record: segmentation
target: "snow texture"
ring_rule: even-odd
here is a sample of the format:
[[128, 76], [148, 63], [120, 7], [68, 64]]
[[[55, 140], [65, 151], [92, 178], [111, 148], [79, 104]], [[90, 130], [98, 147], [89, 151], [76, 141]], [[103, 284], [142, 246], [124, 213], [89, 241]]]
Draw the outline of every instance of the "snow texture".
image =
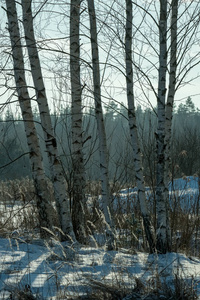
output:
[[112, 283], [119, 281], [125, 285], [134, 287], [134, 278], [139, 278], [143, 283], [147, 280], [151, 280], [157, 276], [166, 280], [169, 284], [173, 279], [174, 274], [178, 274], [189, 280], [194, 277], [197, 289], [200, 296], [200, 287], [199, 283], [200, 277], [200, 260], [192, 257], [188, 257], [183, 254], [171, 253], [164, 255], [149, 255], [144, 253], [130, 254], [127, 250], [123, 249], [107, 252], [102, 248], [91, 248], [79, 247], [71, 248], [65, 243], [53, 243], [47, 247], [33, 240], [31, 244], [26, 242], [21, 239], [0, 239], [0, 264], [1, 268], [0, 293], [0, 299], [7, 299], [12, 291], [19, 289], [23, 290], [28, 284], [33, 295], [45, 299], [55, 299], [56, 295], [62, 292], [66, 297], [72, 295], [80, 294], [84, 295], [90, 288], [90, 279], [95, 280]]
[[[165, 255], [150, 255], [146, 253], [140, 253], [132, 254], [128, 249], [120, 249], [117, 251], [106, 251], [103, 245], [102, 239], [97, 243], [93, 242], [93, 247], [82, 247], [77, 244], [71, 246], [65, 242], [62, 243], [51, 240], [47, 243], [34, 237], [30, 239], [25, 238], [19, 231], [15, 230], [11, 239], [0, 238], [0, 299], [10, 299], [10, 294], [16, 293], [17, 290], [22, 291], [28, 289], [31, 295], [39, 299], [55, 299], [59, 295], [60, 299], [66, 299], [71, 296], [78, 295], [86, 295], [91, 288], [91, 281], [105, 282], [111, 284], [119, 283], [133, 289], [137, 279], [145, 283], [150, 283], [159, 278], [169, 285], [172, 283], [175, 274], [189, 281], [193, 281], [194, 287], [198, 294], [200, 300], [200, 259], [193, 257], [189, 257], [180, 253], [168, 253]], [[198, 178], [194, 177], [188, 177], [184, 179], [174, 180], [173, 185], [169, 184], [171, 195], [175, 192], [180, 196], [184, 194], [183, 199], [188, 205], [188, 199], [193, 200], [199, 191]], [[120, 196], [118, 200], [123, 202], [127, 205], [129, 199], [126, 195], [133, 194], [132, 202], [137, 196], [137, 189], [122, 190], [119, 194]], [[150, 193], [148, 187], [145, 193]], [[97, 244], [102, 246], [95, 247]]]

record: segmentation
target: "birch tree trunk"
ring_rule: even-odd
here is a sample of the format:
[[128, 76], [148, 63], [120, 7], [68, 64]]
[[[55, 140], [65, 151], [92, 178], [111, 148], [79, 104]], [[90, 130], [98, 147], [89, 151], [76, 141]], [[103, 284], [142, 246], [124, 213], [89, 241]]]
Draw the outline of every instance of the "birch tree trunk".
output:
[[177, 52], [177, 29], [178, 7], [178, 0], [173, 0], [171, 6], [172, 4], [171, 21], [171, 25], [170, 30], [171, 34], [170, 51], [170, 64], [169, 83], [167, 100], [166, 109], [165, 134], [165, 141], [166, 147], [165, 151], [166, 153], [165, 157], [166, 173], [167, 180], [169, 180], [168, 171], [169, 173], [170, 153], [170, 144], [172, 124], [173, 111], [175, 92], [176, 81], [177, 59], [176, 60]]
[[[171, 3], [172, 8], [171, 17], [171, 25], [170, 30], [171, 34], [170, 51], [170, 64], [169, 83], [167, 100], [165, 112], [165, 168], [165, 185], [167, 188], [165, 189], [166, 193], [165, 195], [165, 199], [169, 199], [169, 193], [168, 186], [170, 179], [170, 165], [171, 161], [170, 157], [171, 149], [171, 136], [172, 124], [173, 110], [175, 93], [176, 81], [177, 60], [176, 55], [177, 57], [177, 29], [178, 7], [178, 0], [173, 0]], [[168, 225], [168, 229], [167, 233], [169, 241], [171, 240], [171, 233], [170, 229]], [[169, 203], [167, 206], [167, 220], [169, 218], [168, 213], [168, 209]], [[169, 220], [168, 221], [169, 225]]]
[[25, 76], [25, 70], [19, 29], [17, 15], [16, 6], [15, 1], [11, 0], [6, 0], [7, 11], [8, 25], [12, 49], [12, 53], [14, 68], [14, 75], [16, 84], [16, 88], [23, 119], [30, 156], [30, 160], [32, 171], [32, 175], [37, 195], [37, 205], [39, 213], [39, 222], [40, 226], [41, 238], [47, 236], [47, 231], [41, 227], [45, 227], [50, 229], [52, 224], [51, 205], [48, 200], [49, 198], [49, 192], [47, 189], [47, 183], [42, 161], [41, 149], [40, 148], [39, 141], [34, 123], [33, 113], [32, 112], [31, 103], [27, 87]]
[[160, 47], [159, 56], [159, 71], [157, 105], [158, 124], [157, 129], [157, 170], [156, 175], [157, 181], [156, 190], [157, 212], [157, 250], [161, 253], [165, 253], [171, 250], [171, 242], [168, 233], [169, 232], [168, 227], [169, 227], [167, 213], [167, 204], [168, 198], [166, 199], [167, 192], [165, 184], [165, 179], [164, 175], [165, 167], [165, 111], [166, 89], [166, 82], [167, 60], [167, 0], [160, 0], [160, 10], [159, 33], [159, 43]]
[[143, 218], [143, 220], [146, 236], [149, 246], [150, 253], [155, 252], [155, 236], [153, 227], [151, 224], [150, 215], [147, 207], [144, 182], [142, 165], [141, 152], [139, 144], [137, 125], [136, 119], [134, 98], [133, 83], [133, 78], [132, 55], [132, 17], [133, 19], [132, 12], [132, 0], [126, 0], [126, 30], [125, 43], [126, 65], [126, 82], [127, 88], [128, 110], [128, 116], [130, 132], [134, 158], [134, 163], [136, 175], [136, 180], [138, 191], [138, 195], [140, 206], [141, 213]]
[[82, 91], [80, 77], [80, 45], [79, 41], [80, 11], [80, 0], [71, 0], [70, 13], [70, 66], [71, 84], [72, 106], [71, 115], [72, 125], [72, 148], [73, 170], [73, 192], [72, 217], [73, 225], [76, 237], [78, 241], [84, 243], [86, 237], [85, 226], [85, 208], [86, 204], [85, 193], [85, 173], [83, 151], [82, 152], [83, 144], [82, 114], [82, 101], [81, 97]]
[[105, 219], [106, 230], [106, 234], [108, 239], [107, 242], [107, 246], [108, 250], [112, 250], [115, 246], [114, 235], [114, 226], [111, 213], [111, 198], [109, 185], [108, 166], [108, 155], [106, 137], [105, 127], [104, 123], [102, 106], [101, 97], [100, 75], [99, 62], [99, 56], [97, 36], [96, 16], [95, 11], [94, 0], [88, 0], [88, 7], [90, 22], [90, 31], [91, 39], [92, 55], [93, 77], [94, 90], [95, 110], [95, 114], [97, 122], [97, 128], [99, 140], [100, 167], [101, 177], [102, 206]]
[[172, 127], [173, 108], [174, 102], [175, 92], [176, 80], [177, 58], [176, 60], [177, 50], [177, 28], [178, 6], [178, 0], [173, 0], [171, 6], [172, 4], [171, 21], [171, 25], [170, 30], [171, 34], [170, 53], [170, 65], [169, 84], [167, 100], [166, 109], [165, 133], [165, 142], [166, 146], [165, 151], [165, 173], [166, 183], [168, 184], [169, 180], [170, 180], [169, 176], [170, 156], [171, 131]]
[[22, 0], [23, 18], [23, 23], [25, 34], [26, 46], [27, 46], [31, 69], [32, 76], [36, 93], [37, 101], [39, 109], [41, 121], [47, 153], [50, 165], [51, 175], [54, 188], [57, 209], [61, 228], [64, 234], [61, 237], [62, 240], [70, 239], [75, 240], [75, 237], [72, 224], [70, 210], [70, 205], [69, 200], [67, 196], [67, 185], [59, 158], [58, 154], [57, 145], [56, 139], [53, 131], [49, 108], [44, 84], [43, 79], [39, 57], [34, 34], [33, 20], [32, 13], [31, 4], [32, 0]]

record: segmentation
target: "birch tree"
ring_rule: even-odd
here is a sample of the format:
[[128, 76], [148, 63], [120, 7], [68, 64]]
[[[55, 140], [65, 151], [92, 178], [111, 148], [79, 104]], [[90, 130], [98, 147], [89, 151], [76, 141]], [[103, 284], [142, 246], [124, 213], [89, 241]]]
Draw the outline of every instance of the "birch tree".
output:
[[44, 227], [51, 229], [52, 222], [51, 205], [48, 201], [49, 192], [47, 189], [47, 183], [42, 161], [41, 149], [40, 148], [39, 141], [36, 130], [31, 106], [31, 102], [27, 87], [25, 75], [25, 69], [19, 28], [15, 1], [10, 0], [6, 0], [8, 27], [11, 42], [13, 63], [14, 69], [14, 75], [19, 103], [23, 119], [30, 156], [29, 156], [32, 169], [32, 176], [33, 178], [37, 196], [37, 205], [39, 213], [39, 220], [41, 237], [45, 237], [47, 233]]
[[[167, 226], [166, 229], [167, 247], [166, 251], [171, 250], [171, 237], [169, 225], [168, 206], [169, 205], [168, 201], [169, 197], [168, 184], [170, 180], [170, 171], [171, 155], [170, 157], [171, 149], [171, 137], [172, 125], [173, 109], [176, 91], [183, 82], [188, 74], [199, 62], [199, 53], [195, 52], [192, 56], [189, 54], [187, 60], [186, 57], [192, 46], [194, 44], [198, 41], [197, 34], [199, 26], [199, 4], [192, 1], [187, 5], [178, 17], [179, 8], [181, 10], [180, 4], [178, 0], [174, 0], [170, 2], [171, 18], [171, 22], [169, 30], [170, 34], [170, 43], [168, 51], [166, 53], [169, 57], [169, 77], [168, 94], [166, 95], [165, 116], [164, 156], [165, 160], [164, 173], [164, 186], [165, 191], [164, 196], [166, 203], [166, 222]], [[178, 22], [182, 18], [184, 18], [182, 28], [178, 31]], [[161, 222], [158, 226], [158, 233], [161, 225]], [[164, 250], [165, 247], [161, 247], [160, 251]], [[165, 33], [165, 41], [167, 37], [167, 33]], [[161, 85], [161, 77], [159, 82]], [[186, 17], [188, 12], [188, 19]], [[161, 56], [161, 49], [160, 51], [160, 58]], [[194, 8], [191, 8], [192, 4]]]
[[169, 178], [170, 148], [170, 144], [172, 125], [172, 120], [173, 112], [174, 100], [176, 88], [176, 84], [177, 62], [177, 30], [178, 8], [178, 0], [174, 0], [171, 4], [171, 22], [170, 31], [171, 35], [170, 40], [170, 58], [169, 67], [170, 65], [169, 74], [169, 82], [167, 100], [166, 107], [165, 112], [166, 110], [166, 114], [165, 119], [166, 117], [165, 126], [165, 146], [166, 144], [165, 153], [165, 170], [166, 170], [165, 174], [166, 178], [165, 180], [166, 184], [168, 184]]
[[165, 131], [165, 108], [166, 86], [167, 57], [167, 0], [161, 0], [160, 3], [160, 10], [159, 33], [159, 66], [158, 85], [157, 108], [158, 121], [157, 134], [157, 166], [156, 177], [157, 181], [156, 186], [157, 215], [157, 247], [158, 251], [162, 253], [170, 249], [170, 244], [167, 238], [167, 229], [166, 200], [164, 196], [166, 195], [165, 191], [164, 176], [165, 159], [164, 155], [165, 151], [164, 147]]
[[97, 122], [97, 129], [99, 140], [100, 169], [101, 177], [101, 182], [102, 204], [103, 212], [105, 219], [106, 231], [107, 239], [107, 247], [110, 251], [115, 247], [114, 242], [114, 224], [112, 219], [111, 210], [111, 198], [109, 185], [108, 164], [108, 152], [107, 147], [105, 127], [104, 122], [102, 105], [101, 96], [101, 85], [100, 78], [99, 59], [99, 55], [97, 35], [97, 31], [96, 16], [95, 11], [94, 0], [88, 0], [88, 8], [90, 23], [90, 31], [91, 41], [92, 55], [93, 77], [94, 92], [95, 108], [95, 114]]
[[164, 157], [165, 149], [165, 110], [166, 88], [166, 83], [167, 61], [167, 0], [160, 0], [160, 9], [159, 32], [159, 65], [158, 84], [157, 107], [158, 122], [157, 131], [157, 167], [156, 176], [157, 180], [156, 187], [157, 214], [157, 250], [162, 253], [170, 251], [171, 247], [171, 242], [167, 233], [168, 222], [167, 215], [167, 203], [168, 199], [165, 199], [166, 192], [166, 188], [164, 180], [165, 160], [165, 155]]
[[86, 237], [85, 226], [85, 205], [86, 201], [85, 196], [85, 179], [84, 160], [82, 148], [83, 148], [83, 139], [82, 116], [82, 102], [81, 97], [82, 91], [80, 75], [80, 38], [79, 34], [80, 18], [80, 0], [72, 0], [70, 8], [70, 65], [71, 87], [72, 109], [71, 108], [72, 132], [72, 148], [73, 170], [73, 188], [72, 192], [73, 194], [72, 215], [73, 225], [77, 240], [83, 243]]
[[132, 49], [132, 18], [133, 20], [132, 11], [132, 0], [126, 0], [126, 28], [125, 45], [126, 67], [126, 83], [127, 89], [128, 111], [128, 117], [130, 132], [131, 139], [133, 151], [134, 161], [134, 165], [136, 176], [136, 182], [138, 190], [138, 195], [142, 217], [143, 219], [144, 227], [147, 239], [149, 245], [149, 249], [151, 253], [155, 251], [155, 237], [154, 230], [151, 224], [150, 214], [147, 205], [146, 200], [144, 180], [142, 165], [141, 152], [139, 144], [137, 125], [136, 119], [134, 97], [133, 84]]
[[37, 102], [39, 109], [42, 127], [44, 135], [45, 144], [49, 161], [52, 181], [53, 183], [56, 202], [57, 209], [59, 217], [61, 229], [64, 234], [61, 237], [62, 240], [70, 239], [75, 240], [75, 237], [72, 224], [69, 199], [67, 196], [67, 184], [65, 179], [60, 161], [58, 154], [57, 143], [54, 132], [53, 131], [50, 114], [43, 78], [41, 68], [35, 37], [34, 32], [33, 20], [31, 4], [32, 0], [22, 0], [23, 18], [23, 23], [25, 35], [26, 44], [28, 52], [31, 69], [31, 73], [36, 93]]
[[[170, 157], [171, 149], [172, 127], [172, 122], [174, 102], [176, 87], [177, 60], [177, 30], [178, 8], [178, 0], [171, 1], [171, 18], [170, 35], [171, 33], [170, 42], [170, 51], [169, 74], [169, 82], [167, 100], [165, 110], [165, 142], [164, 140], [165, 146], [165, 166], [164, 175], [165, 195], [164, 195], [166, 203], [167, 233], [167, 240], [171, 245], [171, 231], [169, 227], [169, 193], [168, 186], [170, 179], [170, 165], [171, 161]], [[170, 246], [168, 250], [172, 249], [170, 244]]]

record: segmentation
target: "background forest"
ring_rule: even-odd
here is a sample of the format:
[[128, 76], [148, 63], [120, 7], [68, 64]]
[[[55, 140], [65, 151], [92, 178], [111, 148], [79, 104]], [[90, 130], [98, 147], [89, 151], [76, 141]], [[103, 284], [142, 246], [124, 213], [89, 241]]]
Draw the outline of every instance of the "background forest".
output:
[[[171, 152], [172, 162], [170, 168], [171, 179], [179, 178], [184, 176], [197, 175], [200, 168], [200, 157], [199, 153], [200, 147], [200, 111], [195, 106], [190, 96], [185, 102], [178, 104], [174, 112], [172, 132], [172, 143]], [[127, 111], [123, 104], [121, 106], [112, 101], [106, 106], [105, 113], [105, 125], [108, 142], [109, 156], [109, 174], [110, 182], [118, 189], [136, 186], [134, 168], [134, 159], [132, 153], [127, 116]], [[26, 176], [31, 177], [31, 170], [23, 122], [20, 116], [14, 116], [9, 108], [1, 119], [0, 126], [1, 153], [0, 162], [0, 176], [1, 180], [7, 180], [20, 179]], [[143, 109], [138, 105], [136, 112], [138, 123], [139, 138], [142, 146], [142, 155], [144, 170], [145, 184], [152, 188], [155, 186], [156, 170], [156, 138], [155, 134], [157, 125], [156, 116], [156, 109]], [[59, 154], [68, 184], [73, 183], [73, 170], [71, 140], [71, 114], [70, 107], [63, 107], [59, 114], [52, 113], [51, 117], [58, 142]], [[93, 109], [89, 108], [84, 114], [83, 119], [84, 137], [85, 141], [83, 149], [85, 160], [86, 181], [97, 183], [99, 180], [99, 161], [96, 122]], [[41, 130], [39, 115], [36, 111], [33, 118], [36, 122], [44, 155], [45, 155], [45, 148]], [[47, 156], [45, 167], [48, 175], [48, 171]]]

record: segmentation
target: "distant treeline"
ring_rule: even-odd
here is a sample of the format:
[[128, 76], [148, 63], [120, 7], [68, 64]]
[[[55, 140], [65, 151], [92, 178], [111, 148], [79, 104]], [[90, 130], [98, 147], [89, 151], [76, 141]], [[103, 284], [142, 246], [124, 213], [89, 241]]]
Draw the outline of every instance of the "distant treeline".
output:
[[[198, 174], [200, 167], [200, 112], [195, 106], [190, 97], [183, 103], [179, 104], [174, 113], [172, 135], [171, 160], [170, 171], [172, 178], [181, 177], [185, 175], [191, 175]], [[110, 181], [114, 184], [120, 184], [120, 186], [135, 185], [134, 166], [127, 116], [127, 109], [122, 105], [120, 106], [112, 101], [105, 112], [105, 121], [107, 134], [109, 153], [109, 161]], [[27, 176], [31, 176], [28, 151], [22, 118], [13, 116], [11, 111], [7, 110], [6, 114], [0, 121], [0, 179], [5, 180], [18, 179]], [[143, 159], [145, 181], [147, 185], [154, 185], [155, 181], [156, 159], [156, 109], [143, 109], [139, 106], [136, 111]], [[84, 151], [86, 170], [86, 179], [91, 182], [100, 180], [99, 167], [98, 139], [93, 108], [84, 113], [84, 143], [83, 147]], [[52, 114], [54, 129], [59, 141], [59, 153], [69, 186], [72, 182], [73, 168], [71, 156], [71, 114], [69, 108], [63, 109], [58, 115]], [[41, 144], [44, 145], [39, 116], [35, 112], [35, 117], [36, 125]], [[46, 166], [45, 159], [45, 152], [44, 155], [44, 165]], [[49, 174], [49, 170], [46, 167], [46, 173]]]

